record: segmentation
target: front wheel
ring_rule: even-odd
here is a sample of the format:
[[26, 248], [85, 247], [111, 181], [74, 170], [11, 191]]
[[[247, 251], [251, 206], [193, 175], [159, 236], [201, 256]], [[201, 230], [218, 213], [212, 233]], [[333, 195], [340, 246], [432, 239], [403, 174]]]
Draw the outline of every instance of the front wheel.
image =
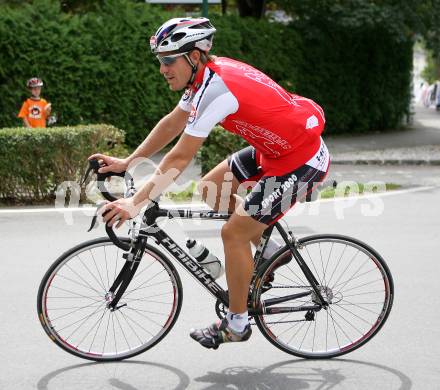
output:
[[132, 357], [154, 346], [169, 332], [179, 315], [182, 303], [182, 286], [180, 278], [171, 262], [158, 250], [148, 245], [132, 280], [118, 304], [116, 310], [111, 310], [108, 305], [112, 298], [109, 289], [125, 262], [122, 257], [123, 251], [117, 247], [106, 237], [86, 242], [73, 248], [59, 257], [45, 274], [40, 285], [37, 302], [39, 319], [45, 331], [56, 344], [71, 354], [90, 360], [101, 361], [114, 361]]
[[[318, 307], [319, 300], [294, 258], [286, 263], [286, 252], [290, 252], [286, 246], [263, 265], [257, 277], [257, 288], [255, 292], [254, 299], [265, 307], [265, 301], [270, 304], [270, 299], [288, 297], [270, 306], [275, 313], [279, 309], [279, 314], [267, 314], [256, 316], [255, 321], [263, 335], [275, 346], [288, 353], [305, 358], [331, 358], [351, 352], [369, 341], [380, 329], [388, 318], [393, 302], [393, 282], [391, 274], [384, 260], [374, 249], [356, 239], [339, 235], [316, 235], [299, 240], [299, 252], [319, 283], [319, 290], [329, 307], [318, 310], [292, 311], [303, 308]], [[300, 294], [298, 298], [288, 298], [296, 294]]]

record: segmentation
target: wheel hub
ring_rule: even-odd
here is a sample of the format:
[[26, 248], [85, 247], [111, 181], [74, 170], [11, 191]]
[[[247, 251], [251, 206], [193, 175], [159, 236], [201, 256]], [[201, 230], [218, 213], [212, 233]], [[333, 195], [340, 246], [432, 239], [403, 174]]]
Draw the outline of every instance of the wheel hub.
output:
[[[322, 297], [327, 304], [331, 304], [333, 300], [334, 296], [332, 289], [326, 286], [319, 286], [317, 287]], [[320, 303], [320, 301], [315, 291], [313, 291], [311, 296], [314, 303]]]

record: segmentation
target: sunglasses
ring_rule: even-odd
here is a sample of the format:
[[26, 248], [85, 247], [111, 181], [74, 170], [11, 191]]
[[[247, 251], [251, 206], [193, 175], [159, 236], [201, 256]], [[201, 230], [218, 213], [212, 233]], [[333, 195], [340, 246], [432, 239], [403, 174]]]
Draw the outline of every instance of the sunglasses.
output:
[[183, 53], [179, 53], [171, 55], [163, 56], [161, 56], [157, 55], [156, 57], [162, 65], [171, 65], [175, 63], [178, 57], [180, 57], [185, 55], [189, 52], [185, 52]]

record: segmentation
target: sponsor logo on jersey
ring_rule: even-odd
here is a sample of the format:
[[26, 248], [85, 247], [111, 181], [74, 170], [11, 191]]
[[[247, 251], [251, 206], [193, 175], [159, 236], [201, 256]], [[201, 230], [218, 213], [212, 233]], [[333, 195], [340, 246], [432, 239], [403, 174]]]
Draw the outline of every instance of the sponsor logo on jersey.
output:
[[188, 119], [188, 124], [192, 124], [195, 120], [197, 115], [197, 111], [195, 107], [192, 104], [192, 107], [190, 115]]
[[311, 129], [318, 126], [319, 124], [319, 122], [316, 116], [314, 114], [307, 119], [306, 125], [306, 129]]
[[238, 134], [249, 140], [254, 140], [259, 143], [263, 146], [275, 156], [279, 156], [281, 154], [276, 150], [275, 150], [274, 146], [277, 145], [283, 149], [286, 150], [292, 149], [292, 146], [285, 140], [278, 135], [267, 129], [262, 128], [258, 126], [250, 124], [246, 122], [238, 120], [234, 120], [235, 126]]
[[287, 178], [284, 182], [280, 183], [280, 187], [273, 191], [270, 195], [263, 199], [262, 204], [261, 202], [262, 209], [264, 209], [271, 205], [275, 201], [276, 201], [281, 197], [287, 192], [288, 192], [290, 188], [294, 186], [298, 179], [296, 175], [292, 174], [289, 178]]
[[182, 97], [182, 101], [183, 101], [187, 102], [186, 101], [190, 100], [191, 96], [192, 96], [192, 92], [191, 88], [187, 88], [184, 93]]

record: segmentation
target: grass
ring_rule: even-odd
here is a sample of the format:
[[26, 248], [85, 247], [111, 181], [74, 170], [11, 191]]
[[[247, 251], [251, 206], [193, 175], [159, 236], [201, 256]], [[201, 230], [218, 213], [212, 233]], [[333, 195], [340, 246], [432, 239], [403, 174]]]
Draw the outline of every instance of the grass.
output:
[[327, 199], [344, 197], [348, 197], [352, 196], [376, 193], [385, 192], [396, 190], [401, 188], [402, 186], [397, 184], [391, 183], [380, 183], [380, 185], [376, 185], [352, 182], [347, 182], [346, 186], [339, 184], [338, 187], [329, 186], [321, 189], [319, 196], [320, 199]]
[[[337, 187], [329, 186], [320, 190], [319, 199], [327, 199], [345, 197], [368, 194], [386, 192], [399, 189], [403, 186], [392, 183], [372, 183], [342, 182]], [[185, 190], [179, 192], [169, 192], [165, 194], [165, 197], [174, 201], [188, 201], [195, 198], [198, 199], [198, 194], [195, 193], [197, 184], [194, 180]]]
[[[378, 193], [391, 191], [400, 189], [403, 186], [392, 183], [376, 183], [374, 186], [372, 183], [340, 182], [337, 187], [329, 186], [321, 189], [319, 194], [318, 199], [328, 199]], [[178, 192], [167, 192], [164, 197], [175, 202], [186, 202], [191, 200], [200, 201], [200, 196], [196, 191], [197, 185], [197, 181], [192, 181], [190, 185], [185, 190]], [[0, 200], [0, 207], [11, 206], [24, 206], [26, 202], [19, 204], [15, 202], [9, 202], [4, 200]], [[53, 204], [53, 201], [43, 202], [40, 205]], [[101, 197], [97, 195], [97, 200], [101, 200]], [[30, 204], [37, 204], [31, 202]]]
[[180, 192], [169, 192], [165, 193], [165, 198], [178, 202], [181, 201], [181, 202], [186, 201], [193, 199], [197, 196], [196, 191], [197, 183], [193, 180], [190, 185], [184, 190]]

